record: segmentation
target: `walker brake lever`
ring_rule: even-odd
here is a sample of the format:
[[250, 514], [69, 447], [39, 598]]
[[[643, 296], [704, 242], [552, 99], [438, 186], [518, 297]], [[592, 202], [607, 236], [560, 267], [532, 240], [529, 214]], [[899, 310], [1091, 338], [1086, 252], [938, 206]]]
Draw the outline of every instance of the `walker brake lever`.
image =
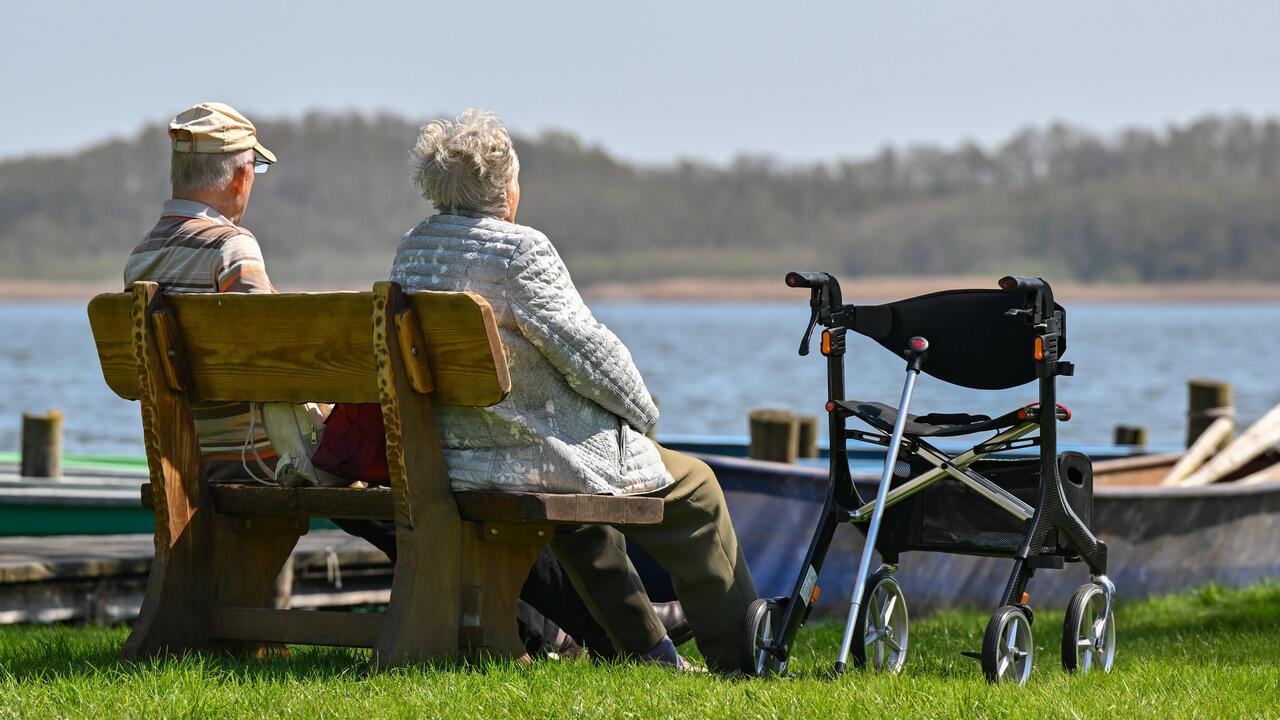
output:
[[818, 312], [815, 308], [811, 314], [806, 330], [800, 343], [799, 352], [799, 356], [807, 356], [810, 351], [810, 346], [811, 336], [816, 324], [818, 317]]
[[799, 352], [799, 356], [807, 356], [810, 351], [810, 346], [811, 336], [819, 318], [818, 296], [820, 291], [816, 289], [812, 290], [811, 308], [811, 313], [806, 330], [800, 343]]

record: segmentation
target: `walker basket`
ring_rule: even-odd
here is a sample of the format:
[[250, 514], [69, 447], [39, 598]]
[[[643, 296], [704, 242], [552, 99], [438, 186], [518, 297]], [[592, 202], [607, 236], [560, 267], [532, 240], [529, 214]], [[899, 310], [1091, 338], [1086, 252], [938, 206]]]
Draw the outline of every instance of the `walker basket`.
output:
[[[989, 556], [1012, 556], [1026, 539], [1026, 525], [949, 475], [922, 492], [887, 510], [878, 547], [882, 552], [924, 551]], [[1038, 458], [980, 460], [970, 467], [1034, 508], [1039, 506], [1040, 462]], [[1071, 509], [1087, 527], [1092, 528], [1092, 467], [1088, 457], [1075, 451], [1058, 454], [1058, 467], [1064, 495]], [[1055, 529], [1048, 534], [1043, 548], [1033, 549], [1033, 554], [1066, 556], [1072, 555], [1066, 542]], [[912, 477], [932, 467], [914, 457], [910, 467]]]

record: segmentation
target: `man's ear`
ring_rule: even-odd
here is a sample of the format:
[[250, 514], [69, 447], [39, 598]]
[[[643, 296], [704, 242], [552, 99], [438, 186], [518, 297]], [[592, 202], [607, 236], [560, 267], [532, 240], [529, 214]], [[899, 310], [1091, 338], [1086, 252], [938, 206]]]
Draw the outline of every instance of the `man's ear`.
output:
[[249, 176], [253, 174], [254, 170], [254, 163], [249, 163], [237, 169], [232, 178], [229, 188], [237, 194], [242, 193], [245, 186], [250, 180]]

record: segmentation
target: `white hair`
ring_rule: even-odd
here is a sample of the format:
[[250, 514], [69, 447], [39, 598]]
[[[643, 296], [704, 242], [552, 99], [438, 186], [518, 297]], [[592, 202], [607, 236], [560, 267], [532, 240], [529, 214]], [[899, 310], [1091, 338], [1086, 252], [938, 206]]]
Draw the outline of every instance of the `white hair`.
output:
[[175, 190], [180, 191], [210, 190], [217, 191], [226, 188], [238, 170], [254, 161], [255, 155], [253, 148], [235, 153], [205, 153], [173, 152], [171, 158], [171, 181]]
[[411, 153], [413, 161], [413, 178], [424, 196], [440, 211], [446, 213], [470, 213], [500, 217], [508, 211], [508, 191], [519, 174], [519, 163], [507, 129], [493, 112], [468, 108], [455, 121], [435, 120], [423, 128]]

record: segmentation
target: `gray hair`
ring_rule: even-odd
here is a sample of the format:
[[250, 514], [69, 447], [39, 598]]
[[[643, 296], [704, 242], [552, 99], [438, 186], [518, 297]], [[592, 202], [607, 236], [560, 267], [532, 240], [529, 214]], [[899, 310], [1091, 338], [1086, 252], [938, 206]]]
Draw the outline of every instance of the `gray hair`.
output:
[[205, 153], [173, 152], [171, 158], [171, 182], [176, 190], [184, 191], [207, 190], [217, 191], [226, 187], [239, 169], [255, 160], [253, 148], [236, 153]]
[[413, 178], [424, 196], [442, 213], [471, 213], [500, 217], [508, 211], [508, 190], [519, 174], [519, 162], [507, 130], [494, 113], [482, 110], [468, 108], [455, 121], [435, 120], [423, 128], [411, 153], [413, 164]]

